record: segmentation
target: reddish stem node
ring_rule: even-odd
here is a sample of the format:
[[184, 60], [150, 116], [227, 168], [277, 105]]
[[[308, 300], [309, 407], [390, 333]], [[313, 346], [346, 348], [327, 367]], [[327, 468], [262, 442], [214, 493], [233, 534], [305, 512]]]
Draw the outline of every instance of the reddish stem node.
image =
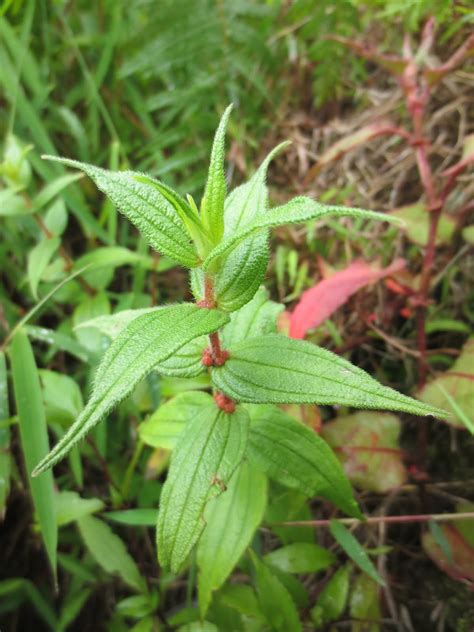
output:
[[216, 392], [214, 395], [214, 399], [218, 407], [226, 413], [231, 414], [235, 412], [236, 406], [236, 402], [221, 392]]

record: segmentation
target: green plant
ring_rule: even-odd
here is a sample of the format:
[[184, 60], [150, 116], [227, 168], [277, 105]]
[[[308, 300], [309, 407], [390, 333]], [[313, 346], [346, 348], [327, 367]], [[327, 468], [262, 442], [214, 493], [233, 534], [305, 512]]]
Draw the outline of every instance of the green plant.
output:
[[[381, 214], [360, 209], [325, 205], [303, 196], [270, 210], [265, 177], [269, 162], [284, 145], [275, 148], [250, 180], [227, 195], [224, 167], [225, 131], [231, 107], [224, 113], [215, 136], [205, 191], [199, 210], [192, 197], [185, 198], [161, 182], [140, 173], [109, 171], [69, 159], [46, 157], [83, 170], [137, 228], [152, 247], [190, 269], [195, 303], [127, 311], [85, 322], [114, 338], [96, 370], [91, 397], [83, 411], [50, 453], [37, 466], [32, 475], [39, 476], [64, 457], [113, 407], [126, 397], [152, 370], [164, 375], [192, 378], [208, 370], [213, 394], [189, 391], [177, 396], [160, 409], [160, 420], [148, 420], [140, 430], [144, 442], [173, 448], [171, 464], [161, 497], [157, 528], [158, 557], [163, 568], [178, 572], [202, 535], [198, 552], [200, 607], [204, 617], [214, 591], [220, 587], [248, 545], [263, 513], [258, 506], [241, 519], [245, 526], [231, 547], [217, 549], [215, 544], [226, 535], [225, 515], [232, 511], [232, 499], [244, 494], [251, 504], [254, 481], [263, 491], [265, 484], [261, 473], [290, 487], [322, 496], [353, 517], [362, 517], [339, 462], [321, 438], [275, 406], [284, 403], [311, 403], [397, 410], [419, 415], [445, 416], [444, 412], [383, 386], [366, 373], [325, 349], [276, 333], [275, 319], [280, 309], [260, 288], [269, 259], [268, 234], [270, 227], [333, 216], [350, 216], [366, 220], [395, 221]], [[257, 560], [256, 573], [265, 584], [269, 579]], [[220, 504], [213, 500], [222, 493]]]

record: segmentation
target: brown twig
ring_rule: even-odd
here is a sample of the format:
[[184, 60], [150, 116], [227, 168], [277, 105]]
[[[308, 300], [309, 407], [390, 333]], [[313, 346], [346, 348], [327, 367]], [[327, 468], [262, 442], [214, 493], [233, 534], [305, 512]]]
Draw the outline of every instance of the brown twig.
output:
[[[445, 522], [463, 520], [474, 520], [474, 512], [464, 512], [462, 513], [430, 514], [421, 514], [394, 516], [373, 516], [362, 520], [351, 518], [345, 518], [336, 520], [344, 525], [351, 526], [381, 524], [417, 523], [434, 522]], [[329, 527], [332, 520], [320, 519], [321, 520], [297, 521], [290, 521], [275, 523], [267, 523], [267, 526], [276, 526], [281, 527], [286, 526], [307, 527], [311, 526], [318, 527]]]

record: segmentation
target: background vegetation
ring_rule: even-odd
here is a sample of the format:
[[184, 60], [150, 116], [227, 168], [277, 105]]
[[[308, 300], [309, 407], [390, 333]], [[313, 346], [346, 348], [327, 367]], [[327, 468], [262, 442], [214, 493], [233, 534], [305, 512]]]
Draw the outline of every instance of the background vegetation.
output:
[[[44, 414], [52, 439], [61, 436], [82, 408], [105, 339], [97, 330], [74, 328], [94, 316], [190, 298], [185, 271], [152, 252], [89, 181], [40, 158], [43, 153], [66, 156], [106, 167], [144, 171], [199, 199], [202, 194], [212, 138], [219, 117], [229, 102], [236, 104], [228, 145], [229, 183], [240, 184], [276, 142], [290, 138], [293, 146], [270, 167], [269, 182], [274, 204], [300, 192], [328, 201], [401, 214], [407, 223], [406, 232], [334, 222], [278, 230], [266, 285], [273, 299], [286, 305], [279, 325], [284, 331], [303, 292], [362, 259], [370, 270], [364, 283], [349, 273], [348, 289], [317, 327], [312, 313], [307, 337], [342, 354], [384, 382], [453, 410], [453, 425], [401, 416], [295, 406], [290, 412], [326, 437], [344, 462], [364, 512], [373, 516], [470, 512], [474, 498], [473, 438], [465, 428], [474, 423], [472, 342], [468, 343], [474, 317], [472, 278], [472, 183], [464, 170], [450, 193], [440, 221], [426, 313], [428, 387], [420, 389], [416, 294], [428, 235], [425, 191], [417, 174], [415, 151], [394, 136], [375, 135], [369, 125], [389, 118], [397, 125], [411, 125], [399, 85], [374, 58], [366, 60], [327, 35], [359, 39], [386, 53], [400, 53], [406, 33], [417, 43], [426, 19], [433, 15], [437, 28], [429, 61], [444, 61], [466, 41], [474, 17], [467, 1], [344, 0], [246, 1], [239, 0], [58, 2], [5, 0], [0, 8], [0, 136], [3, 147], [0, 196], [0, 333], [5, 351], [18, 324], [34, 307], [8, 365], [0, 355], [0, 622], [1, 630], [168, 630], [195, 621], [195, 563], [180, 578], [159, 573], [152, 533], [168, 451], [145, 446], [136, 429], [168, 399], [184, 388], [181, 379], [151, 377], [55, 471], [53, 509], [46, 518], [33, 512], [32, 495], [28, 475], [36, 455], [17, 423], [22, 412], [33, 424]], [[307, 629], [328, 629], [471, 630], [473, 623], [474, 545], [471, 522], [364, 526], [354, 531], [387, 583], [383, 588], [348, 563], [325, 526], [271, 526], [275, 523], [331, 519], [333, 508], [272, 483], [264, 523], [253, 544], [286, 589]], [[435, 176], [472, 155], [472, 66], [468, 59], [433, 89], [424, 124]], [[243, 561], [214, 604], [209, 618], [221, 630], [290, 629], [263, 616], [251, 596], [234, 588], [248, 585], [249, 567]], [[300, 549], [302, 563], [274, 553], [299, 544], [323, 546], [336, 555], [329, 566], [308, 563], [308, 549]], [[59, 526], [57, 590], [44, 552], [45, 522], [54, 519]], [[347, 582], [346, 597], [332, 624], [321, 598], [330, 581]], [[311, 305], [330, 300], [341, 280], [320, 293]], [[89, 263], [92, 267], [60, 287], [47, 301], [50, 292]], [[379, 272], [399, 258], [406, 262], [384, 274]], [[327, 151], [336, 142], [344, 143], [332, 157]], [[197, 378], [192, 388], [207, 387]]]

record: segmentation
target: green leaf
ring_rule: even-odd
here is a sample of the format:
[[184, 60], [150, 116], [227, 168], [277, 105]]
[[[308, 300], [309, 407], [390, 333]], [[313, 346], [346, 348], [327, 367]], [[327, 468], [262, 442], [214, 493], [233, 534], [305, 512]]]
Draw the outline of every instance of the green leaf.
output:
[[201, 214], [203, 223], [205, 227], [213, 237], [216, 243], [220, 240], [223, 234], [224, 226], [224, 203], [227, 192], [227, 188], [224, 168], [225, 148], [225, 136], [228, 120], [233, 106], [231, 104], [226, 109], [221, 119], [215, 135], [211, 155], [208, 177], [201, 206]]
[[242, 342], [229, 348], [230, 357], [223, 366], [212, 370], [212, 379], [215, 387], [237, 401], [252, 403], [316, 403], [322, 405], [338, 405], [368, 408], [398, 410], [418, 415], [432, 415], [444, 418], [449, 415], [444, 411], [419, 402], [379, 383], [367, 373], [331, 352], [305, 341], [290, 339], [278, 334], [270, 334]]
[[[391, 210], [390, 215], [403, 221], [405, 225], [403, 229], [406, 233], [410, 241], [421, 246], [426, 246], [429, 237], [430, 225], [430, 212], [424, 202], [418, 202], [392, 211]], [[440, 216], [435, 241], [436, 245], [447, 244], [451, 242], [452, 236], [456, 228], [456, 219], [445, 213]]]
[[68, 425], [73, 422], [83, 409], [83, 401], [81, 391], [77, 383], [73, 379], [66, 375], [43, 369], [39, 373], [46, 416], [49, 423], [59, 423], [63, 425]]
[[70, 174], [57, 177], [46, 185], [33, 200], [33, 210], [37, 211], [48, 204], [64, 189], [72, 183], [82, 178], [82, 174]]
[[385, 583], [380, 576], [367, 554], [358, 541], [344, 525], [336, 520], [331, 520], [330, 525], [330, 531], [332, 535], [338, 543], [359, 568], [380, 585], [384, 587]]
[[176, 632], [219, 632], [217, 626], [210, 622], [206, 621], [201, 621], [197, 622], [188, 623], [178, 628]]
[[97, 498], [91, 498], [89, 499], [81, 498], [77, 492], [69, 491], [63, 491], [55, 494], [55, 513], [58, 526], [63, 526], [78, 520], [83, 517], [102, 510], [103, 506], [103, 502]]
[[197, 265], [198, 259], [195, 249], [189, 242], [189, 236], [181, 219], [165, 197], [155, 188], [138, 180], [143, 174], [128, 171], [120, 172], [113, 172], [73, 160], [51, 156], [45, 156], [48, 160], [53, 160], [74, 168], [80, 169], [90, 177], [96, 185], [138, 229], [151, 246], [156, 250], [163, 253], [187, 267], [193, 267]]
[[[175, 352], [173, 355], [157, 364], [153, 369], [161, 374], [176, 377], [194, 377], [205, 371], [201, 361], [203, 351], [208, 343], [208, 338], [204, 336], [191, 341]], [[163, 309], [163, 307], [153, 307], [131, 310], [124, 310], [111, 315], [99, 316], [81, 323], [74, 328], [79, 331], [83, 328], [94, 328], [110, 338], [115, 339], [127, 325], [140, 315], [157, 311]]]
[[157, 545], [160, 564], [165, 568], [171, 568], [172, 572], [177, 572], [204, 530], [204, 510], [209, 500], [223, 491], [228, 484], [233, 473], [242, 459], [247, 439], [249, 420], [247, 412], [239, 406], [233, 414], [226, 414], [216, 406], [213, 400], [209, 397], [209, 404], [193, 419], [189, 421], [186, 430], [180, 437], [173, 452], [168, 476], [162, 491], [157, 528]]
[[341, 617], [346, 607], [349, 591], [349, 585], [351, 566], [347, 565], [338, 570], [331, 578], [320, 593], [317, 601], [311, 612], [311, 617], [317, 629], [321, 628], [327, 623], [336, 620]]
[[221, 241], [210, 253], [204, 263], [204, 268], [211, 271], [216, 267], [218, 259], [227, 254], [247, 237], [261, 230], [282, 225], [300, 223], [329, 216], [349, 216], [364, 219], [371, 219], [400, 224], [400, 220], [392, 216], [356, 208], [326, 205], [303, 196], [295, 198], [286, 204], [272, 209], [262, 215], [258, 215], [255, 219]]
[[324, 570], [333, 564], [335, 560], [334, 555], [327, 550], [315, 544], [302, 542], [291, 544], [275, 550], [271, 552], [264, 557], [264, 561], [268, 564], [276, 567], [283, 572], [294, 573], [315, 573]]
[[221, 587], [251, 542], [255, 532], [263, 517], [267, 500], [267, 481], [265, 475], [244, 460], [233, 476], [225, 493], [207, 506], [205, 513], [206, 527], [197, 549], [197, 562], [199, 570], [198, 584], [200, 611], [204, 618], [212, 598], [212, 593]]
[[188, 422], [201, 412], [201, 408], [209, 406], [209, 396], [205, 393], [198, 391], [190, 391], [179, 394], [159, 407], [145, 422], [140, 425], [138, 430], [140, 438], [144, 443], [156, 448], [163, 448], [172, 450]]
[[38, 298], [37, 293], [38, 284], [42, 277], [43, 273], [60, 244], [60, 237], [53, 237], [41, 240], [28, 254], [27, 273], [28, 278], [33, 296], [36, 300]]
[[224, 328], [222, 334], [222, 340], [225, 347], [232, 345], [250, 338], [256, 337], [270, 333], [276, 333], [277, 329], [277, 318], [284, 308], [283, 306], [268, 299], [268, 293], [266, 289], [262, 287], [257, 292], [250, 302], [237, 311], [231, 314], [230, 321]]
[[48, 473], [40, 479], [34, 479], [29, 475], [35, 464], [47, 454], [49, 448], [46, 421], [37, 369], [32, 349], [27, 336], [22, 329], [15, 334], [12, 342], [10, 352], [15, 400], [18, 414], [22, 449], [25, 461], [28, 482], [30, 487], [33, 501], [41, 531], [41, 535], [54, 576], [56, 579], [57, 541], [57, 529], [54, 506], [54, 486], [52, 472]]
[[151, 527], [156, 525], [157, 520], [158, 510], [151, 508], [137, 508], [139, 509], [134, 509], [115, 511], [105, 513], [104, 517], [109, 520], [122, 524], [137, 526], [147, 526]]
[[424, 403], [434, 406], [442, 406], [453, 412], [453, 418], [447, 420], [456, 427], [466, 427], [474, 434], [474, 390], [473, 386], [474, 376], [474, 337], [470, 337], [464, 345], [459, 356], [450, 369], [429, 382], [417, 395]]
[[277, 632], [301, 632], [302, 628], [296, 607], [290, 595], [287, 590], [268, 567], [251, 551], [251, 556], [253, 564], [255, 568], [255, 582], [258, 600], [261, 609], [271, 629]]
[[111, 345], [105, 354], [96, 372], [92, 396], [81, 414], [68, 432], [47, 456], [37, 466], [34, 473], [36, 475], [46, 470], [65, 456], [75, 444], [117, 404], [129, 394], [133, 389], [159, 362], [168, 358], [177, 350], [192, 339], [216, 330], [225, 324], [228, 319], [226, 315], [215, 310], [203, 309], [191, 304], [175, 305], [144, 314], [133, 320], [121, 333]]
[[112, 530], [109, 526], [102, 521], [89, 515], [79, 519], [77, 523], [83, 540], [89, 551], [96, 561], [107, 573], [114, 574], [118, 574], [127, 585], [138, 592], [143, 592], [145, 589], [145, 583], [141, 576], [138, 568], [132, 557], [129, 555], [123, 542]]
[[[263, 231], [259, 234], [250, 236], [241, 242], [224, 260], [214, 278], [214, 290], [218, 307], [227, 311], [234, 311], [246, 304], [254, 295], [264, 278], [269, 258], [268, 231]], [[267, 211], [269, 206], [266, 176], [269, 163], [288, 143], [282, 143], [269, 154], [252, 178], [246, 183], [233, 190], [226, 200], [224, 212], [224, 238], [231, 236], [237, 231], [253, 220]]]
[[352, 623], [352, 632], [380, 632], [381, 628], [380, 623], [381, 615], [379, 599], [379, 588], [377, 584], [365, 574], [361, 574], [356, 579], [351, 587], [350, 606], [350, 615], [354, 620]]
[[30, 338], [41, 341], [47, 344], [62, 350], [65, 351], [83, 362], [90, 362], [91, 359], [90, 354], [81, 344], [74, 339], [66, 335], [44, 327], [26, 325], [24, 328]]
[[8, 395], [8, 379], [5, 355], [3, 351], [0, 351], [0, 521], [3, 520], [7, 501], [10, 489], [10, 478], [12, 459], [10, 452], [10, 430], [8, 422], [10, 415]]
[[256, 406], [251, 408], [251, 422], [247, 454], [249, 459], [264, 470], [270, 477], [288, 487], [296, 489], [309, 496], [320, 495], [329, 500], [345, 512], [355, 517], [361, 518], [361, 514], [353, 497], [351, 487], [338, 460], [324, 440], [319, 437], [316, 433], [275, 406]]

